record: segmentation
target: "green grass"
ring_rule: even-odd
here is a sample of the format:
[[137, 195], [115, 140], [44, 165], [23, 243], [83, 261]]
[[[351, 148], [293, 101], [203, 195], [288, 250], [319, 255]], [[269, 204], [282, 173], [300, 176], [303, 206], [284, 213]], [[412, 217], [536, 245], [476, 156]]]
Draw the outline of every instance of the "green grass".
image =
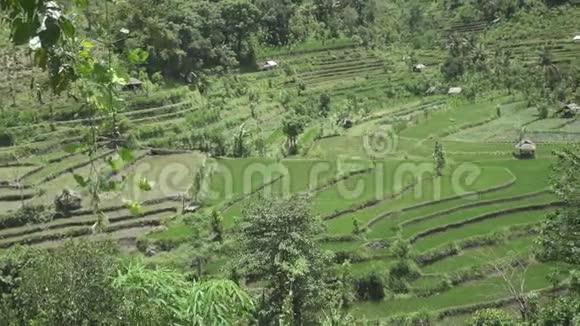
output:
[[473, 236], [491, 233], [495, 231], [499, 231], [506, 227], [517, 225], [534, 224], [543, 220], [548, 212], [553, 211], [551, 210], [535, 211], [531, 212], [515, 213], [499, 216], [495, 218], [482, 221], [477, 223], [469, 224], [465, 226], [445, 232], [435, 234], [419, 240], [414, 244], [415, 249], [420, 252], [435, 248], [450, 242], [462, 240]]
[[[422, 298], [418, 297], [399, 299], [392, 299], [379, 303], [369, 303], [371, 302], [358, 303], [354, 305], [352, 311], [355, 315], [360, 317], [365, 316], [372, 319], [377, 319], [387, 317], [395, 314], [415, 312], [419, 309], [430, 310], [438, 310], [504, 298], [509, 296], [507, 290], [502, 286], [503, 282], [499, 277], [493, 277], [485, 280], [474, 282], [453, 288], [438, 295]], [[526, 279], [525, 290], [536, 290], [549, 286], [546, 276], [550, 273], [551, 265], [538, 264], [530, 267], [525, 274]]]
[[375, 272], [381, 275], [386, 275], [390, 266], [395, 262], [391, 259], [385, 259], [371, 260], [367, 261], [358, 263], [353, 263], [351, 266], [352, 270], [352, 274], [354, 277], [358, 277], [366, 275], [371, 272]]
[[467, 124], [485, 120], [495, 113], [495, 108], [494, 103], [479, 103], [475, 104], [467, 103], [460, 103], [456, 106], [431, 114], [428, 118], [421, 117], [423, 121], [420, 121], [419, 124], [410, 127], [401, 132], [401, 136], [410, 138], [423, 139], [438, 135], [447, 130], [459, 128]]
[[184, 223], [174, 223], [169, 226], [167, 231], [156, 233], [147, 234], [147, 238], [158, 240], [187, 240], [192, 238], [195, 233], [191, 226]]
[[518, 238], [499, 245], [489, 246], [478, 248], [464, 250], [458, 255], [447, 258], [421, 268], [424, 273], [438, 273], [436, 274], [450, 273], [461, 269], [484, 264], [491, 260], [497, 259], [508, 256], [508, 254], [513, 253], [521, 254], [530, 251], [533, 246], [534, 238]]
[[0, 167], [0, 181], [4, 181], [17, 180], [23, 175], [38, 168], [39, 167], [33, 166], [22, 166], [18, 167]]
[[[329, 222], [329, 227], [332, 232], [340, 233], [346, 231], [343, 225], [354, 218], [364, 222], [367, 222], [376, 217], [388, 212], [397, 212], [404, 208], [436, 200], [459, 195], [473, 191], [482, 190], [509, 182], [513, 178], [510, 172], [502, 168], [488, 167], [481, 168], [481, 175], [469, 185], [463, 185], [460, 187], [453, 186], [453, 181], [452, 176], [447, 175], [442, 178], [440, 183], [431, 179], [426, 180], [414, 189], [406, 193], [399, 199], [384, 202], [374, 207], [343, 216]], [[385, 218], [373, 226], [368, 236], [370, 238], [385, 238], [394, 235], [390, 230], [399, 223], [406, 220], [405, 214], [401, 214], [397, 216]], [[468, 198], [463, 200], [470, 202]], [[431, 211], [428, 207], [425, 211]]]
[[404, 225], [402, 235], [407, 238], [433, 228], [440, 226], [464, 221], [486, 214], [504, 210], [516, 207], [522, 207], [531, 205], [551, 202], [555, 200], [555, 196], [548, 194], [537, 197], [534, 197], [530, 199], [521, 201], [502, 203], [493, 204], [477, 207], [465, 209], [460, 211], [417, 222]]

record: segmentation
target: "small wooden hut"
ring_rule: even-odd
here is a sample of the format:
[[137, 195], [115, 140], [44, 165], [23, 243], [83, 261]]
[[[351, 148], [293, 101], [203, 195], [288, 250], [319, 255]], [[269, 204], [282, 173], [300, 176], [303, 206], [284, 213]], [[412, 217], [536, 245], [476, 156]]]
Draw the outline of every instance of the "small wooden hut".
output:
[[580, 115], [580, 106], [575, 103], [570, 103], [566, 105], [565, 105], [562, 110], [562, 117], [567, 118], [573, 118], [579, 115]]
[[272, 60], [269, 60], [265, 62], [265, 63], [261, 68], [261, 70], [265, 71], [270, 70], [272, 70], [278, 67], [278, 63], [277, 62]]
[[143, 87], [143, 82], [139, 80], [134, 78], [130, 78], [128, 82], [124, 85], [123, 86], [123, 91], [134, 91], [141, 90]]
[[534, 142], [528, 139], [522, 139], [519, 143], [515, 145], [515, 149], [519, 152], [517, 153], [520, 158], [534, 158], [536, 153], [537, 146]]
[[412, 69], [413, 72], [417, 72], [419, 73], [425, 71], [427, 67], [423, 64], [417, 64], [413, 66]]
[[461, 94], [462, 92], [462, 88], [460, 87], [451, 87], [448, 92], [448, 95], [455, 96], [457, 96]]

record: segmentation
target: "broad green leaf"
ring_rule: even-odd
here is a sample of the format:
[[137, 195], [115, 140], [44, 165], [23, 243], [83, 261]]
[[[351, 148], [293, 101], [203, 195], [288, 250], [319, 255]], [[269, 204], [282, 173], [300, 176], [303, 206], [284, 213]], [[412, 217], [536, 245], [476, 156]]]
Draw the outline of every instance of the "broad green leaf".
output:
[[13, 31], [12, 36], [13, 42], [17, 45], [22, 45], [27, 43], [34, 34], [34, 30], [32, 25], [28, 23], [23, 21], [21, 18], [17, 18], [13, 23]]
[[73, 174], [73, 177], [79, 186], [84, 187], [86, 187], [88, 184], [88, 180], [83, 177], [82, 176], [77, 174]]
[[61, 19], [60, 26], [61, 30], [67, 37], [72, 38], [75, 36], [76, 30], [76, 29], [73, 23], [68, 19]]
[[119, 155], [122, 160], [126, 162], [130, 162], [134, 160], [135, 158], [135, 153], [131, 150], [127, 148], [121, 148], [120, 152], [119, 150]]
[[83, 40], [81, 44], [83, 48], [87, 49], [91, 49], [95, 47], [94, 43], [91, 42], [87, 40]]
[[127, 82], [124, 78], [120, 77], [115, 73], [113, 71], [112, 76], [112, 80], [111, 80], [113, 84], [122, 85], [126, 85], [127, 83]]
[[108, 69], [104, 66], [102, 64], [96, 63], [93, 68], [93, 74], [96, 81], [96, 82], [101, 83], [106, 83], [110, 81], [110, 77], [108, 71]]
[[128, 56], [130, 61], [134, 64], [142, 64], [146, 62], [149, 57], [149, 53], [148, 52], [143, 50], [143, 49], [138, 48], [128, 52]]
[[112, 158], [114, 157], [112, 157], [108, 159], [107, 162], [113, 171], [118, 172], [123, 166], [123, 160], [118, 157]]

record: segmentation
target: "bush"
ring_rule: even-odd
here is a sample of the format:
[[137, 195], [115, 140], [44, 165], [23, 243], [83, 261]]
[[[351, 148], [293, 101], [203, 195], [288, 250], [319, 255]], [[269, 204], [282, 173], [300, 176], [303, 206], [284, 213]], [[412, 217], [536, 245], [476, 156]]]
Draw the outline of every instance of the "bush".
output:
[[483, 309], [485, 310], [480, 310], [475, 313], [469, 325], [474, 326], [509, 326], [517, 324], [513, 316], [502, 310], [496, 309]]
[[7, 147], [14, 146], [15, 144], [15, 140], [13, 135], [5, 131], [1, 132], [0, 133], [0, 147]]
[[352, 263], [361, 262], [369, 260], [369, 257], [364, 256], [359, 253], [352, 251], [336, 251], [335, 254], [334, 259], [335, 263], [340, 264], [344, 263], [344, 262], [348, 261]]
[[389, 272], [390, 277], [398, 278], [401, 279], [414, 280], [420, 277], [420, 273], [419, 269], [413, 261], [406, 259], [402, 259], [397, 261], [394, 265], [390, 267]]
[[538, 324], [543, 326], [558, 325], [571, 326], [580, 323], [580, 298], [569, 298], [561, 298], [551, 303], [542, 309], [540, 313], [539, 323]]
[[324, 93], [320, 95], [319, 100], [319, 114], [323, 117], [327, 117], [330, 111], [331, 107], [330, 108], [331, 103], [331, 99], [329, 95], [325, 93]]
[[384, 281], [382, 276], [375, 272], [373, 272], [365, 276], [354, 281], [356, 294], [359, 300], [363, 300], [380, 301], [385, 297], [384, 286]]
[[22, 271], [22, 282], [14, 294], [13, 300], [22, 324], [31, 325], [112, 325], [119, 324], [118, 320], [123, 317], [123, 304], [121, 291], [113, 286], [111, 278], [115, 276], [118, 268], [115, 245], [111, 243], [99, 242], [84, 242], [68, 241], [61, 247], [53, 251], [45, 251], [30, 259]]
[[456, 79], [464, 74], [465, 69], [464, 64], [462, 59], [457, 57], [449, 57], [446, 61], [441, 68], [441, 72], [447, 80], [452, 80]]
[[28, 224], [35, 224], [44, 223], [52, 220], [54, 216], [54, 212], [44, 205], [25, 205], [19, 209], [15, 212], [4, 216], [0, 216], [0, 229], [16, 227], [21, 226]]

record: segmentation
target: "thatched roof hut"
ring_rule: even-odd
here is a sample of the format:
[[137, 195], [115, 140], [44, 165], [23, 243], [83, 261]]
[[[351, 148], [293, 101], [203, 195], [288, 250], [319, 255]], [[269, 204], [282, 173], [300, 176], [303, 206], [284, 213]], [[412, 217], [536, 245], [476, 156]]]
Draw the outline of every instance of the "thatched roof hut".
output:
[[462, 93], [462, 88], [460, 87], [451, 87], [448, 92], [448, 95], [458, 95]]
[[532, 141], [528, 139], [522, 139], [519, 143], [515, 145], [515, 149], [519, 151], [519, 156], [522, 157], [531, 157], [535, 156], [535, 153], [537, 148], [536, 144]]
[[126, 84], [122, 86], [124, 91], [129, 91], [129, 90], [133, 91], [142, 89], [143, 85], [143, 82], [139, 80], [134, 78], [130, 78]]
[[413, 72], [423, 72], [427, 67], [423, 64], [417, 64], [413, 66], [412, 69]]
[[274, 69], [278, 67], [278, 63], [277, 62], [272, 60], [269, 60], [265, 62], [265, 64], [260, 68], [263, 70], [270, 70]]
[[572, 118], [578, 115], [580, 115], [580, 106], [575, 103], [570, 103], [566, 105], [565, 105], [562, 110], [564, 119], [565, 118]]

